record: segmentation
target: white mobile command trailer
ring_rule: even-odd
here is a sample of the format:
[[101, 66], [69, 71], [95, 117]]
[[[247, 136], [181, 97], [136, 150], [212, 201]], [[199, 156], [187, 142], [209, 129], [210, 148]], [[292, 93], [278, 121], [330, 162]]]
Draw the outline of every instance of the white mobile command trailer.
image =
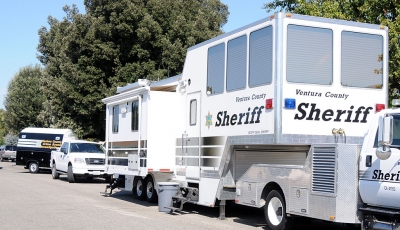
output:
[[[300, 216], [329, 221], [361, 225], [362, 229], [399, 229], [400, 216], [400, 150], [396, 147], [389, 151], [392, 133], [396, 145], [400, 134], [400, 110], [387, 110], [388, 74], [388, 29], [384, 26], [290, 14], [279, 13], [270, 17], [188, 48], [182, 75], [153, 83], [143, 80], [117, 89], [117, 95], [102, 100], [107, 106], [107, 129], [108, 169], [118, 178], [109, 187], [130, 190], [139, 197], [155, 202], [157, 183], [171, 181], [180, 183], [181, 195], [172, 198], [170, 210], [180, 210], [185, 202], [213, 207], [219, 204], [222, 218], [226, 200], [232, 200], [241, 205], [264, 208], [267, 225], [272, 229], [289, 229], [295, 217]], [[378, 120], [391, 120], [382, 125], [378, 126]]]

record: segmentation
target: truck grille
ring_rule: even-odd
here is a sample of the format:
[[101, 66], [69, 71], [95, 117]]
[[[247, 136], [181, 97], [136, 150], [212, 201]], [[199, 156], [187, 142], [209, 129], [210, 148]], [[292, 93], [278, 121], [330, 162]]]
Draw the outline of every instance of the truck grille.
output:
[[87, 165], [104, 165], [104, 162], [105, 160], [101, 158], [86, 158], [85, 160]]
[[335, 194], [335, 186], [336, 164], [336, 149], [333, 147], [313, 147], [312, 166], [312, 192]]

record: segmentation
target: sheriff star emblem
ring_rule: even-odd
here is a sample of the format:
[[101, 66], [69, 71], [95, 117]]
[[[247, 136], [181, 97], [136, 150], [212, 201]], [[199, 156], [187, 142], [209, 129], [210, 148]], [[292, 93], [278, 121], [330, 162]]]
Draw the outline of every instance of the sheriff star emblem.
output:
[[211, 125], [212, 127], [212, 114], [211, 116], [210, 112], [207, 113], [209, 114], [205, 116], [206, 118], [206, 122], [205, 126], [209, 127], [207, 128], [209, 129]]

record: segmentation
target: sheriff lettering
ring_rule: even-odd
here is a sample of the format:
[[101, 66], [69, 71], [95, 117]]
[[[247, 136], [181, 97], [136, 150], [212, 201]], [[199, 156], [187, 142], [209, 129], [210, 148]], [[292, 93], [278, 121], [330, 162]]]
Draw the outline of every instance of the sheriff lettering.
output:
[[380, 170], [374, 170], [373, 173], [372, 179], [378, 180], [393, 181], [400, 181], [400, 171], [399, 171], [396, 173], [385, 173]]
[[252, 124], [256, 123], [260, 123], [260, 116], [263, 111], [263, 109], [266, 107], [262, 106], [258, 107], [257, 106], [252, 109], [249, 107], [246, 112], [235, 114], [229, 114], [228, 111], [221, 111], [217, 113], [217, 120], [215, 124], [215, 127], [224, 126], [230, 126]]
[[322, 110], [318, 108], [316, 103], [300, 103], [297, 108], [299, 113], [296, 113], [294, 117], [295, 120], [309, 120], [320, 121], [321, 119], [324, 121], [329, 121], [333, 120], [335, 122], [342, 122], [367, 123], [367, 117], [370, 112], [373, 108], [369, 107], [360, 106], [356, 110], [354, 106], [350, 106], [350, 108], [346, 110], [340, 110], [342, 109], [334, 110], [330, 109]]

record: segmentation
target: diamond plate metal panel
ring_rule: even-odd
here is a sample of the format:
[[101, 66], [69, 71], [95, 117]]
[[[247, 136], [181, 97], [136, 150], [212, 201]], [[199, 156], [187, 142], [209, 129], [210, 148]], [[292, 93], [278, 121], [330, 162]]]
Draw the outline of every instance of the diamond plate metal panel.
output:
[[337, 183], [337, 196], [336, 217], [336, 221], [346, 223], [359, 223], [360, 221], [357, 215], [357, 210], [359, 205], [361, 205], [361, 201], [359, 197], [358, 182], [358, 174], [359, 156], [361, 149], [361, 145], [354, 145], [338, 144], [337, 148], [338, 156], [338, 165], [339, 167], [337, 173], [338, 178]]
[[308, 206], [309, 204], [308, 199], [309, 201], [309, 191], [307, 188], [293, 187], [294, 186], [290, 187], [290, 193], [289, 212], [298, 213], [302, 215], [307, 215], [309, 210]]

